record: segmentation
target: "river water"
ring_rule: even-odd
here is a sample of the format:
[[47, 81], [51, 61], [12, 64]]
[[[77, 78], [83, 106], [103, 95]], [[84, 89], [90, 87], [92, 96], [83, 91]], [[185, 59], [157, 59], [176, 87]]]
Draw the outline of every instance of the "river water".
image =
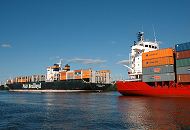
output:
[[140, 97], [126, 97], [122, 96], [117, 92], [93, 93], [24, 93], [1, 91], [0, 94], [0, 129], [21, 129], [25, 130], [32, 129], [42, 129], [46, 130], [51, 129], [78, 129], [86, 130], [93, 129], [107, 130], [114, 129], [152, 129], [169, 129], [173, 130], [178, 129], [190, 129], [190, 98], [172, 98]]

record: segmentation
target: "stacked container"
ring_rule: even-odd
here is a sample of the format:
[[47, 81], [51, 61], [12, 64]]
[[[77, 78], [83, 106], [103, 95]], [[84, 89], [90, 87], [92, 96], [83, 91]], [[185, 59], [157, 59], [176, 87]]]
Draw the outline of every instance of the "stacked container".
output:
[[74, 79], [74, 71], [67, 71], [66, 74], [67, 81], [68, 80]]
[[82, 79], [82, 70], [74, 70], [74, 79]]
[[33, 76], [28, 76], [31, 78], [31, 82], [45, 82], [45, 75], [31, 75]]
[[154, 51], [147, 52], [142, 54], [142, 63], [143, 82], [154, 82], [169, 81], [173, 81], [175, 80], [174, 65], [174, 60], [173, 49], [171, 48], [165, 48], [167, 49], [163, 49]]
[[66, 71], [64, 70], [62, 71], [60, 71], [60, 80], [66, 80]]
[[90, 79], [92, 76], [92, 70], [90, 69], [86, 69], [88, 70], [82, 70], [82, 79]]
[[175, 45], [176, 55], [176, 66], [177, 82], [180, 83], [185, 83], [190, 82], [190, 42], [186, 42], [188, 43], [177, 44]]

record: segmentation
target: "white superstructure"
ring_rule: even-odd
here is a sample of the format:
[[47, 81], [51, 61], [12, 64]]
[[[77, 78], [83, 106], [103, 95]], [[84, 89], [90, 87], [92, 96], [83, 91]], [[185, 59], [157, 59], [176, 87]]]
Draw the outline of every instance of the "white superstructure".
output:
[[59, 80], [60, 76], [59, 71], [61, 70], [60, 65], [56, 64], [55, 64], [52, 66], [47, 68], [46, 82], [52, 82], [58, 80]]
[[144, 34], [143, 32], [139, 32], [137, 36], [138, 41], [136, 42], [134, 42], [134, 44], [131, 48], [131, 52], [129, 56], [129, 64], [127, 65], [123, 65], [129, 69], [128, 73], [129, 75], [129, 79], [132, 80], [141, 80], [142, 78], [142, 54], [143, 52], [147, 52], [155, 50], [158, 50], [159, 48], [158, 42], [156, 42], [156, 39], [154, 42], [150, 41], [145, 41], [144, 38]]

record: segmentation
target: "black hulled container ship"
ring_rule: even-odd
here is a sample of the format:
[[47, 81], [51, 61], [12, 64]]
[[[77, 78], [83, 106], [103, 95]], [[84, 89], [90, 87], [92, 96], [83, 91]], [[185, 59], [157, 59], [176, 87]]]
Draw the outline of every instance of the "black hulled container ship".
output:
[[64, 68], [62, 68], [60, 63], [56, 64], [52, 65], [54, 66], [47, 67], [47, 74], [45, 75], [41, 75], [23, 76], [19, 76], [12, 79], [7, 80], [6, 86], [9, 88], [9, 91], [19, 91], [48, 92], [69, 92], [88, 91], [105, 91], [110, 87], [112, 86], [111, 81], [111, 72], [108, 70], [103, 70], [95, 71], [91, 69], [70, 70], [70, 67], [67, 63]]

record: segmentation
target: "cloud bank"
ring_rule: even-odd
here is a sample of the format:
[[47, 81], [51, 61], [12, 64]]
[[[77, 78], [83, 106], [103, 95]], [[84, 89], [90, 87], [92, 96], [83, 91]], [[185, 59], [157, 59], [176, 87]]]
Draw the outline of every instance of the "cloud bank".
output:
[[89, 64], [101, 64], [107, 62], [105, 60], [97, 59], [87, 59], [79, 58], [75, 58], [68, 61], [71, 62], [76, 63]]
[[10, 48], [13, 47], [9, 44], [1, 44], [1, 47], [4, 48]]
[[130, 61], [128, 60], [120, 60], [122, 61], [118, 61], [117, 64], [121, 64], [126, 65], [130, 63]]

